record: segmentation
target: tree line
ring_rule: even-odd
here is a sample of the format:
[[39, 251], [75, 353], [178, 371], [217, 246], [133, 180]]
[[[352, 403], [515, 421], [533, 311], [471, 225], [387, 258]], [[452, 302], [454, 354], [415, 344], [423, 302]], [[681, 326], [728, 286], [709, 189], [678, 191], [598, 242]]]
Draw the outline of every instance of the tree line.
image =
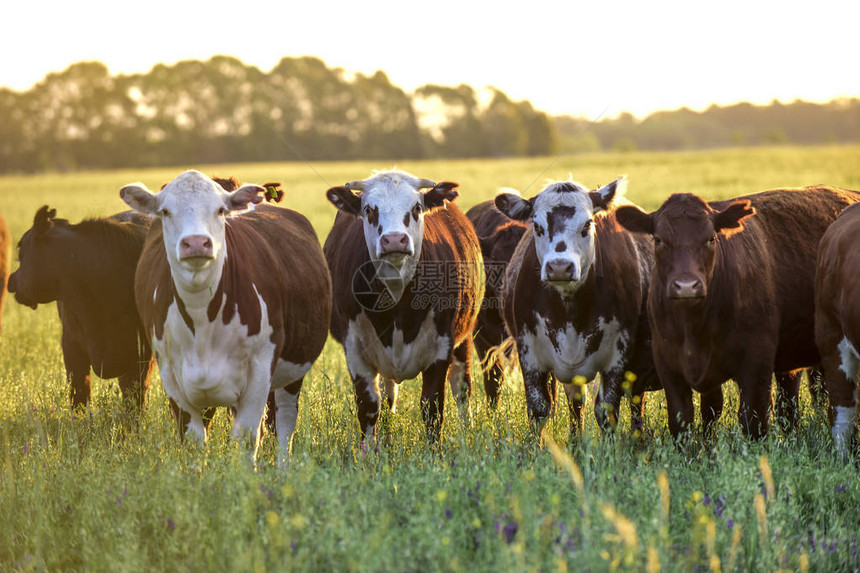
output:
[[655, 113], [639, 122], [628, 114], [594, 123], [584, 118], [551, 117], [527, 101], [515, 101], [493, 87], [480, 92], [465, 84], [456, 87], [427, 84], [410, 94], [393, 84], [381, 70], [368, 76], [330, 67], [315, 57], [283, 58], [268, 74], [233, 57], [217, 56], [205, 61], [189, 60], [170, 66], [158, 64], [145, 74], [112, 75], [101, 62], [81, 62], [48, 76], [24, 93], [0, 87], [0, 173], [254, 161], [449, 158], [531, 156], [592, 150], [675, 149], [782, 143], [854, 142], [860, 140], [860, 99], [841, 100], [822, 105], [799, 102], [758, 107], [747, 104], [710, 108], [701, 114], [686, 109]]

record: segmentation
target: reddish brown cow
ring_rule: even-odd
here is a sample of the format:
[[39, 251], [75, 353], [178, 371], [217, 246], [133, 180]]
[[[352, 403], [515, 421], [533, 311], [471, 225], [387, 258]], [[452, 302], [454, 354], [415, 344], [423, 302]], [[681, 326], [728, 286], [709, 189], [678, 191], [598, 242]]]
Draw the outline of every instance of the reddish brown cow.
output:
[[501, 312], [501, 296], [505, 270], [519, 242], [527, 228], [526, 223], [510, 219], [496, 208], [492, 200], [488, 200], [474, 206], [466, 212], [466, 216], [472, 223], [478, 236], [484, 261], [486, 281], [484, 300], [478, 316], [474, 334], [475, 347], [482, 363], [485, 390], [489, 405], [493, 408], [497, 407], [503, 380], [503, 369], [496, 351], [509, 336], [505, 328]]
[[707, 202], [692, 194], [673, 194], [657, 211], [647, 214], [630, 205], [617, 209], [618, 222], [631, 231], [652, 235], [655, 246], [655, 260], [648, 303], [655, 363], [667, 397], [670, 430], [675, 437], [693, 423], [692, 390], [696, 390], [716, 408], [719, 404], [712, 398], [726, 380], [735, 379], [740, 391], [740, 419], [745, 433], [758, 439], [766, 434], [772, 371], [785, 372], [818, 364], [820, 359], [813, 337], [813, 309], [814, 263], [817, 244], [827, 227], [844, 207], [860, 199], [860, 193], [817, 185], [799, 190], [774, 190], [725, 201]]
[[824, 234], [819, 246], [817, 262], [815, 297], [815, 332], [817, 345], [821, 353], [827, 389], [831, 404], [832, 436], [839, 452], [846, 453], [851, 436], [856, 434], [856, 411], [860, 386], [860, 292], [860, 205], [852, 205], [846, 209]]
[[235, 406], [234, 436], [248, 439], [256, 455], [260, 436], [260, 427], [270, 389], [277, 403], [276, 423], [282, 464], [288, 461], [298, 413], [298, 401], [303, 379], [324, 346], [331, 307], [331, 283], [315, 231], [306, 218], [292, 210], [259, 204], [266, 189], [257, 185], [244, 185], [228, 193], [220, 184], [197, 171], [185, 171], [155, 195], [141, 184], [126, 185], [120, 192], [123, 199], [135, 209], [157, 217], [148, 236], [135, 277], [135, 295], [142, 322], [155, 350], [165, 391], [190, 418], [186, 432], [204, 443], [207, 435], [205, 413], [214, 406]]
[[4, 218], [0, 214], [0, 331], [2, 331], [2, 312], [5, 300], [7, 282], [10, 266], [9, 255], [11, 244], [11, 236], [8, 227]]
[[56, 301], [62, 325], [62, 347], [73, 407], [88, 404], [91, 391], [90, 368], [101, 378], [119, 378], [119, 385], [125, 400], [143, 407], [151, 366], [151, 351], [135, 308], [133, 283], [135, 270], [151, 218], [127, 211], [107, 218], [88, 219], [76, 224], [56, 218], [56, 211], [44, 205], [36, 212], [33, 227], [24, 234], [19, 245], [19, 268], [9, 277], [9, 290], [20, 304], [36, 309], [37, 305]]
[[344, 346], [348, 367], [354, 386], [363, 448], [374, 445], [380, 406], [378, 375], [397, 382], [422, 375], [421, 409], [430, 443], [439, 441], [443, 423], [446, 376], [464, 419], [469, 417], [471, 338], [484, 287], [482, 258], [477, 237], [467, 218], [452, 202], [458, 195], [455, 183], [437, 183], [395, 170], [327, 190], [327, 197], [340, 210], [323, 248], [333, 279], [334, 301], [331, 324], [331, 335]]

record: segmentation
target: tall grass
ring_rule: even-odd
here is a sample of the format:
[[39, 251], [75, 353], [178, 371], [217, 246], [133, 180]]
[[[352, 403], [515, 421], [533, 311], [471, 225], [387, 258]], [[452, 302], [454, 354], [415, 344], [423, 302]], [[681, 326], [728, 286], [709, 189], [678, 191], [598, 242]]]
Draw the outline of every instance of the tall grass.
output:
[[[382, 415], [380, 452], [362, 455], [351, 386], [340, 347], [330, 341], [305, 382], [291, 468], [278, 470], [275, 436], [265, 436], [256, 472], [246, 452], [229, 439], [229, 414], [218, 412], [206, 449], [179, 442], [157, 374], [139, 427], [125, 423], [117, 382], [95, 379], [90, 409], [70, 413], [59, 342], [59, 322], [53, 304], [33, 310], [8, 302], [0, 346], [0, 570], [171, 571], [203, 570], [402, 571], [750, 571], [860, 571], [860, 479], [855, 465], [845, 465], [833, 455], [824, 408], [803, 391], [799, 428], [788, 436], [775, 428], [763, 443], [750, 442], [741, 435], [737, 421], [737, 392], [727, 385], [727, 403], [716, 440], [704, 443], [698, 435], [683, 449], [673, 446], [668, 430], [662, 393], [648, 395], [645, 437], [636, 440], [629, 431], [629, 408], [623, 406], [620, 429], [612, 436], [601, 435], [588, 406], [584, 435], [568, 443], [567, 407], [560, 403], [546, 429], [548, 446], [539, 449], [526, 417], [520, 378], [508, 380], [497, 412], [488, 410], [476, 367], [472, 427], [464, 428], [449, 395], [441, 452], [427, 447], [418, 407], [419, 381], [403, 382], [398, 413]], [[676, 154], [603, 154], [562, 158], [541, 176], [551, 159], [402, 163], [398, 166], [425, 177], [460, 181], [463, 207], [490, 197], [501, 184], [538, 192], [545, 177], [573, 177], [592, 186], [628, 172], [631, 200], [654, 209], [670, 191], [694, 191], [710, 198], [727, 197], [775, 187], [827, 183], [860, 189], [860, 147], [739, 150]], [[122, 210], [116, 191], [125, 183], [141, 180], [155, 190], [180, 171], [171, 169], [0, 178], [0, 206], [16, 238], [29, 227], [37, 206], [48, 202], [70, 220]], [[302, 164], [202, 166], [207, 173], [234, 175], [245, 181], [281, 180], [288, 192], [285, 202], [308, 215], [324, 239], [335, 213], [322, 197], [325, 188], [391, 165], [313, 164], [319, 176]]]

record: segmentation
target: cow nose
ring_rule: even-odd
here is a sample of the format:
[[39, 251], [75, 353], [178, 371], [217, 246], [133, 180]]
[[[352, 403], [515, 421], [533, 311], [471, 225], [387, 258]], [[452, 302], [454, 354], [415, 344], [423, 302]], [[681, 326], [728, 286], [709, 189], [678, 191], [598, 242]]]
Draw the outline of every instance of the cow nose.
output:
[[672, 280], [671, 287], [670, 297], [675, 298], [698, 298], [704, 296], [704, 284], [698, 279], [692, 278], [694, 279]]
[[211, 238], [205, 235], [189, 235], [180, 240], [180, 258], [193, 258], [198, 257], [209, 258], [213, 258], [213, 246]]
[[380, 237], [380, 250], [382, 255], [393, 253], [409, 253], [409, 238], [407, 234], [397, 232], [395, 233], [386, 233]]
[[557, 259], [547, 262], [546, 269], [547, 280], [552, 281], [571, 281], [576, 279], [575, 274], [575, 266], [573, 261]]
[[15, 293], [17, 289], [17, 275], [16, 277], [18, 271], [14, 271], [9, 277], [7, 285], [7, 291], [10, 293]]

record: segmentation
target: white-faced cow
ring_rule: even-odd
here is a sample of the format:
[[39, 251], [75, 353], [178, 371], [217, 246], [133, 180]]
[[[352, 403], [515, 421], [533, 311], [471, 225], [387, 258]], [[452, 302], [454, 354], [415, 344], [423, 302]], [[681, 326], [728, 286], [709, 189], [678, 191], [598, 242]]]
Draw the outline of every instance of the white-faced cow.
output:
[[4, 218], [0, 214], [0, 331], [2, 331], [2, 312], [5, 300], [8, 275], [10, 267], [9, 254], [11, 246], [11, 236], [8, 227]]
[[[667, 397], [670, 430], [675, 437], [693, 423], [692, 390], [702, 393], [703, 399], [719, 389], [726, 380], [734, 379], [740, 390], [740, 420], [745, 433], [758, 439], [767, 433], [772, 372], [784, 373], [818, 364], [820, 357], [814, 341], [814, 283], [816, 248], [827, 227], [847, 205], [860, 199], [859, 193], [819, 185], [798, 190], [774, 190], [725, 201], [707, 202], [692, 194], [673, 194], [657, 211], [647, 214], [630, 205], [617, 209], [618, 222], [631, 231], [654, 237], [655, 260], [648, 303], [655, 363]], [[797, 379], [788, 375], [779, 378], [789, 382]], [[793, 408], [789, 399], [780, 403]]]
[[324, 346], [331, 305], [329, 277], [315, 231], [305, 217], [289, 209], [260, 204], [264, 187], [246, 184], [229, 193], [206, 175], [187, 170], [154, 195], [141, 184], [126, 185], [119, 194], [133, 209], [155, 216], [135, 277], [136, 300], [145, 329], [151, 337], [165, 391], [190, 418], [186, 432], [201, 441], [206, 441], [205, 411], [216, 406], [235, 406], [234, 436], [249, 438], [256, 456], [261, 423], [270, 389], [274, 391], [277, 406], [276, 421], [282, 463], [288, 460], [296, 422], [301, 381]]
[[838, 451], [846, 453], [851, 439], [857, 432], [856, 412], [860, 387], [860, 205], [852, 205], [844, 210], [839, 217], [827, 230], [822, 237], [818, 250], [815, 293], [815, 331], [817, 345], [821, 353], [827, 389], [831, 405], [832, 435]]
[[[599, 371], [603, 380], [594, 410], [603, 427], [614, 427], [622, 394], [627, 393], [634, 397], [632, 406], [634, 431], [641, 429], [642, 395], [646, 389], [659, 389], [652, 362], [645, 306], [653, 257], [650, 242], [626, 232], [616, 225], [612, 202], [622, 196], [626, 188], [626, 178], [619, 179], [594, 191], [572, 181], [552, 183], [528, 201], [515, 193], [500, 193], [495, 200], [496, 207], [511, 218], [531, 222], [531, 229], [520, 242], [508, 268], [503, 297], [503, 314], [508, 330], [515, 339], [524, 381], [528, 414], [540, 431], [551, 410], [552, 398], [548, 383], [551, 372], [564, 384], [571, 415], [571, 431], [575, 434], [580, 424], [582, 389], [575, 383], [593, 379]], [[632, 380], [629, 371], [636, 375], [635, 383], [625, 387]]]
[[501, 295], [505, 272], [516, 248], [527, 228], [526, 223], [511, 219], [496, 209], [492, 200], [488, 200], [474, 206], [467, 211], [466, 215], [472, 223], [478, 236], [484, 261], [486, 282], [483, 302], [478, 316], [474, 334], [475, 347], [482, 364], [485, 391], [490, 407], [496, 408], [503, 382], [503, 369], [500, 352], [509, 336], [505, 327], [501, 312]]
[[484, 287], [483, 267], [478, 239], [467, 218], [451, 203], [458, 195], [455, 183], [436, 183], [394, 170], [327, 190], [327, 198], [340, 210], [323, 249], [332, 274], [334, 297], [331, 330], [333, 337], [344, 346], [349, 372], [354, 385], [363, 449], [375, 443], [376, 425], [380, 410], [378, 375], [398, 383], [422, 374], [421, 407], [429, 441], [436, 442], [440, 439], [443, 420], [446, 375], [463, 417], [468, 419], [468, 402], [471, 389], [470, 373], [471, 337]]
[[151, 350], [137, 313], [134, 298], [134, 273], [151, 221], [147, 216], [132, 212], [126, 212], [103, 218], [88, 219], [76, 224], [56, 217], [56, 210], [45, 205], [37, 211], [32, 227], [23, 236], [19, 244], [19, 267], [9, 278], [9, 290], [19, 303], [32, 308], [55, 301], [62, 325], [61, 344], [73, 407], [84, 406], [90, 401], [91, 388], [90, 369], [102, 378], [117, 378], [125, 402], [134, 411], [143, 407], [151, 369]]

